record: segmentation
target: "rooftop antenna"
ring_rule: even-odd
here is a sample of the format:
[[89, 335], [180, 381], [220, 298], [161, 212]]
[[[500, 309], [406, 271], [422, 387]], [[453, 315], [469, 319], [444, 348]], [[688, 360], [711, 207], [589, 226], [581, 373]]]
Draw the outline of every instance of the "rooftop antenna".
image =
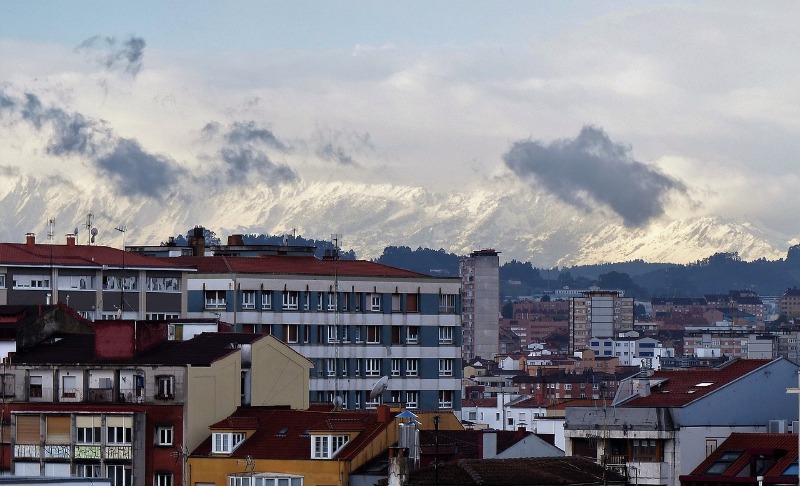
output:
[[54, 234], [55, 218], [53, 217], [51, 218], [50, 218], [48, 222], [49, 228], [47, 235], [48, 237], [48, 242], [52, 244], [54, 236], [55, 232]]
[[97, 228], [91, 228], [90, 235], [91, 233], [90, 244], [94, 244], [95, 242], [96, 237], [98, 233], [98, 232]]
[[74, 229], [73, 233], [75, 237], [76, 246], [78, 243], [78, 236], [79, 228], [76, 226]]
[[88, 213], [86, 219], [85, 225], [87, 230], [91, 236], [90, 240], [90, 244], [93, 244], [97, 233], [97, 229], [93, 227], [93, 219], [94, 215], [92, 213]]
[[369, 395], [370, 402], [375, 399], [381, 397], [384, 392], [388, 387], [388, 376], [382, 376], [374, 385]]

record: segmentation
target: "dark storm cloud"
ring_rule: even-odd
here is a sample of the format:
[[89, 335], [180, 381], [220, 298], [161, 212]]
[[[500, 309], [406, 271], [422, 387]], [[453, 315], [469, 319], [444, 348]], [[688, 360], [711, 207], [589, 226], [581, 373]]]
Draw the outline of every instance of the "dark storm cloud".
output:
[[178, 168], [173, 160], [165, 156], [146, 152], [136, 140], [128, 139], [119, 139], [111, 152], [99, 157], [95, 162], [101, 173], [112, 179], [116, 186], [118, 192], [127, 196], [141, 195], [159, 199], [171, 192], [174, 187], [179, 181], [179, 177], [184, 171]]
[[144, 38], [131, 36], [124, 40], [119, 40], [113, 37], [105, 37], [97, 35], [87, 39], [80, 44], [75, 50], [86, 54], [90, 56], [101, 65], [110, 70], [121, 69], [135, 77], [141, 69], [146, 44]]
[[296, 181], [298, 177], [290, 167], [272, 162], [265, 152], [251, 147], [223, 147], [219, 153], [221, 158], [226, 165], [226, 173], [228, 181], [239, 184], [247, 181], [254, 176], [259, 176], [279, 183]]
[[259, 125], [253, 121], [245, 122], [234, 122], [225, 135], [225, 139], [229, 144], [239, 146], [256, 142], [261, 142], [273, 148], [284, 151], [289, 149], [277, 139], [273, 132]]
[[102, 175], [112, 180], [118, 193], [125, 195], [139, 195], [158, 198], [173, 190], [174, 186], [185, 172], [171, 159], [165, 156], [149, 153], [142, 148], [138, 141], [117, 136], [104, 122], [89, 118], [79, 113], [71, 113], [57, 107], [45, 107], [36, 95], [27, 92], [23, 99], [16, 99], [0, 91], [0, 107], [5, 111], [17, 114], [20, 119], [28, 123], [38, 131], [49, 134], [47, 142], [47, 153], [56, 156], [80, 156], [90, 160]]
[[351, 166], [356, 164], [353, 158], [340, 146], [335, 146], [331, 143], [327, 143], [318, 148], [316, 153], [320, 158], [333, 161], [341, 165], [346, 165]]
[[607, 205], [624, 220], [625, 225], [632, 227], [642, 226], [663, 214], [666, 197], [672, 192], [686, 193], [686, 186], [680, 181], [672, 178], [632, 158], [628, 147], [613, 142], [603, 130], [592, 126], [585, 126], [575, 139], [560, 140], [547, 144], [531, 140], [517, 141], [503, 157], [507, 166], [518, 176], [535, 178], [543, 189], [572, 205], [590, 211], [593, 204]]

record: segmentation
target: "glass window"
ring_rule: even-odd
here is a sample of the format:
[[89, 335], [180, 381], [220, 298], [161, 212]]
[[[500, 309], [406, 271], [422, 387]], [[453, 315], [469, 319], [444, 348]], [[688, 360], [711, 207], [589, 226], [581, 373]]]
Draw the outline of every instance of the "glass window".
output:
[[439, 312], [440, 314], [444, 313], [449, 314], [455, 313], [456, 294], [441, 294], [439, 297]]
[[417, 344], [419, 340], [419, 326], [409, 326], [405, 329], [407, 330], [406, 334], [406, 344]]
[[170, 473], [154, 473], [154, 486], [173, 486], [173, 475]]
[[380, 326], [376, 325], [367, 325], [367, 344], [379, 344], [381, 340], [380, 337]]
[[439, 390], [439, 408], [452, 408], [453, 404], [453, 390]]
[[381, 310], [381, 294], [371, 294], [370, 299], [370, 310], [373, 312], [380, 312]]
[[282, 308], [285, 310], [298, 310], [299, 302], [299, 291], [284, 291], [282, 294]]
[[270, 291], [264, 291], [262, 294], [262, 306], [261, 306], [263, 310], [272, 310], [272, 292]]
[[419, 359], [415, 358], [407, 358], [406, 361], [406, 376], [418, 376]]
[[206, 290], [205, 293], [205, 307], [208, 309], [226, 309], [226, 291], [220, 290]]
[[242, 292], [242, 309], [255, 309], [256, 295], [256, 290], [246, 290]]
[[439, 327], [439, 344], [453, 344], [453, 327]]
[[162, 446], [169, 446], [173, 445], [173, 438], [174, 430], [172, 426], [159, 426], [156, 430], [156, 444]]
[[156, 377], [156, 393], [155, 398], [170, 399], [174, 397], [174, 377], [169, 375], [161, 375]]
[[366, 376], [380, 376], [381, 372], [380, 370], [381, 366], [380, 367], [381, 358], [367, 358], [365, 361], [365, 372]]
[[285, 338], [287, 343], [298, 343], [299, 325], [295, 324], [286, 324], [284, 329], [285, 333]]
[[445, 377], [446, 376], [453, 376], [453, 359], [438, 359], [439, 367], [439, 376]]
[[408, 391], [406, 395], [406, 408], [418, 408], [419, 396], [419, 391]]
[[401, 372], [401, 359], [399, 358], [392, 358], [391, 361], [391, 376], [400, 376]]

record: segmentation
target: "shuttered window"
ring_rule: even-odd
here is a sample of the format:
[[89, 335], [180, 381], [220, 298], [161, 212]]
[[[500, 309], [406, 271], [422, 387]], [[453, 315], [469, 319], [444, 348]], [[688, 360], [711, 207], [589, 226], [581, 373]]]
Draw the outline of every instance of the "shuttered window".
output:
[[40, 417], [37, 415], [18, 415], [16, 420], [17, 424], [17, 428], [16, 443], [21, 444], [40, 444]]
[[46, 419], [46, 444], [71, 444], [71, 437], [70, 416], [48, 416]]

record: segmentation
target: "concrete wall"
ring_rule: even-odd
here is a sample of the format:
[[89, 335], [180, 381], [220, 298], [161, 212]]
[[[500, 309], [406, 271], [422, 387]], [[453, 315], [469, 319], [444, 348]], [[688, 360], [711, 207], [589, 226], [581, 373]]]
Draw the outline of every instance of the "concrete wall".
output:
[[231, 415], [241, 403], [241, 352], [237, 350], [229, 355], [215, 362], [209, 367], [187, 367], [187, 397], [185, 405], [186, 411], [185, 423], [186, 446], [190, 451], [196, 448], [209, 434], [208, 426]]
[[267, 336], [252, 344], [251, 405], [255, 406], [266, 405], [288, 405], [294, 409], [306, 409], [309, 405], [309, 371], [312, 366], [310, 361], [272, 336]]

